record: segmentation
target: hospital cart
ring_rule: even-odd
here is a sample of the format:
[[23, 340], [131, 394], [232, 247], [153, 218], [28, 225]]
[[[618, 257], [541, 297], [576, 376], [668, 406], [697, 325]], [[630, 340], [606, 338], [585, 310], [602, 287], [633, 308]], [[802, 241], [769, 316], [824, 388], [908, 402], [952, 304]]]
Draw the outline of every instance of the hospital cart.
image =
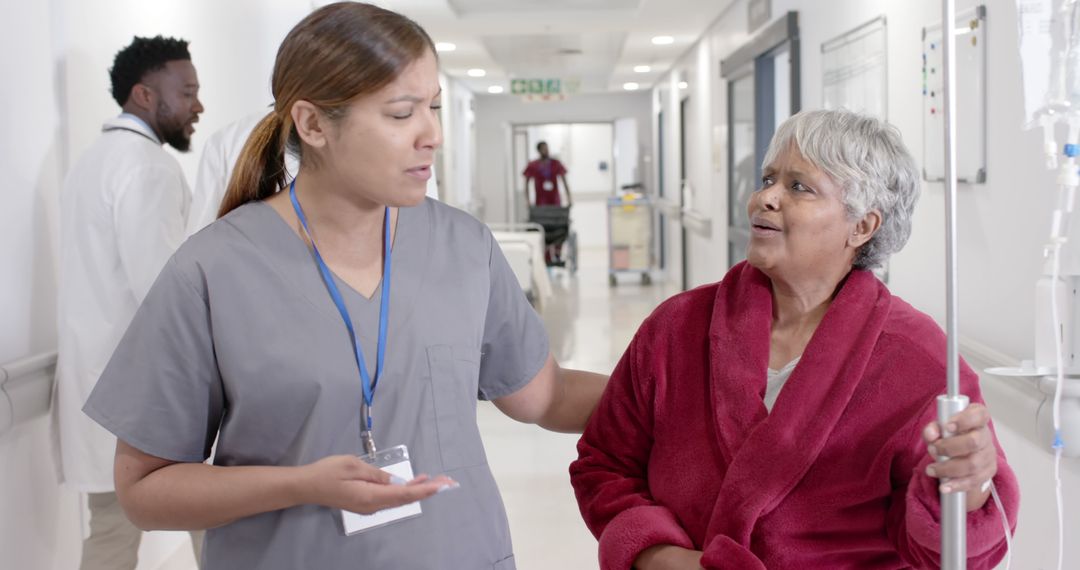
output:
[[621, 196], [608, 198], [609, 283], [613, 288], [617, 283], [617, 273], [640, 273], [641, 283], [647, 285], [651, 283], [652, 256], [653, 208], [649, 199], [637, 193], [626, 193]]

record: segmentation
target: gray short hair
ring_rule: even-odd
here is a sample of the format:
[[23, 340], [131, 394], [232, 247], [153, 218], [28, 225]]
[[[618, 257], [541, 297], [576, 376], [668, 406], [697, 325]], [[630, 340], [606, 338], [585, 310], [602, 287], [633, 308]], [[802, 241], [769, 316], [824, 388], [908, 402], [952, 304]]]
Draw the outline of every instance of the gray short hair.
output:
[[792, 146], [806, 159], [826, 174], [843, 189], [843, 201], [852, 220], [860, 218], [873, 209], [879, 211], [882, 217], [882, 224], [872, 238], [857, 251], [854, 263], [855, 268], [868, 269], [879, 266], [906, 244], [911, 232], [911, 216], [920, 191], [920, 174], [914, 159], [903, 143], [898, 129], [878, 119], [844, 110], [815, 110], [801, 112], [784, 121], [777, 130], [765, 155], [763, 167], [774, 161], [781, 152]]

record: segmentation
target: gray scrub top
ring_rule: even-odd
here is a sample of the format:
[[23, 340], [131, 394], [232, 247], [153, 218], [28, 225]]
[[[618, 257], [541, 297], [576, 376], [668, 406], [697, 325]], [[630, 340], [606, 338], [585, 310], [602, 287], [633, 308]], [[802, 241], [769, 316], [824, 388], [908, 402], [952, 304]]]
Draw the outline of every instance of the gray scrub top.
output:
[[[350, 338], [305, 243], [269, 205], [260, 202], [244, 205], [188, 240], [169, 261], [143, 303], [83, 410], [120, 439], [150, 455], [181, 462], [204, 462], [217, 436], [215, 465], [301, 466], [334, 454], [362, 454], [359, 412], [363, 394]], [[429, 199], [419, 206], [401, 209], [395, 238], [386, 362], [373, 405], [374, 433], [379, 448], [407, 444], [416, 473], [447, 474], [462, 484], [460, 489], [422, 501], [423, 516], [345, 537], [337, 511], [309, 504], [248, 517], [207, 532], [204, 569], [511, 569], [515, 567], [505, 511], [485, 455], [476, 420], [477, 398], [492, 399], [511, 394], [529, 382], [544, 365], [549, 351], [547, 334], [488, 229], [470, 215]], [[380, 290], [368, 299], [337, 279], [370, 367], [374, 367]]]

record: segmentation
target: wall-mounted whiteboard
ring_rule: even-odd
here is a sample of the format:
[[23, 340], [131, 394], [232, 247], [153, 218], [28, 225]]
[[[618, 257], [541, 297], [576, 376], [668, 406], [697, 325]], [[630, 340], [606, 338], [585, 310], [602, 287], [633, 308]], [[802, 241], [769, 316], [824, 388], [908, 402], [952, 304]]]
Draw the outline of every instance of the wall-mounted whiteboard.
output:
[[[979, 6], [974, 9], [959, 13], [957, 17], [954, 54], [956, 73], [956, 103], [957, 181], [969, 183], [985, 183], [986, 177], [986, 6]], [[942, 109], [944, 80], [942, 40], [942, 25], [938, 23], [923, 29], [922, 84], [924, 140], [923, 170], [926, 181], [944, 181], [944, 141], [945, 123]]]
[[887, 120], [887, 42], [885, 17], [880, 17], [822, 44], [824, 107], [828, 109], [844, 108], [853, 111], [867, 114]]

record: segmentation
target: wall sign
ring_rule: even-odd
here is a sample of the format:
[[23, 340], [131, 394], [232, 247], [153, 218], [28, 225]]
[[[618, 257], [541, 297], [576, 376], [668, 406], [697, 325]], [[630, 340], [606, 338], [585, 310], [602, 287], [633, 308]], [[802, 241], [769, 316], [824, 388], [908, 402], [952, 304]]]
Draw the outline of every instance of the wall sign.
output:
[[772, 19], [771, 4], [771, 0], [751, 0], [748, 5], [748, 12], [749, 32], [752, 33], [767, 23]]

